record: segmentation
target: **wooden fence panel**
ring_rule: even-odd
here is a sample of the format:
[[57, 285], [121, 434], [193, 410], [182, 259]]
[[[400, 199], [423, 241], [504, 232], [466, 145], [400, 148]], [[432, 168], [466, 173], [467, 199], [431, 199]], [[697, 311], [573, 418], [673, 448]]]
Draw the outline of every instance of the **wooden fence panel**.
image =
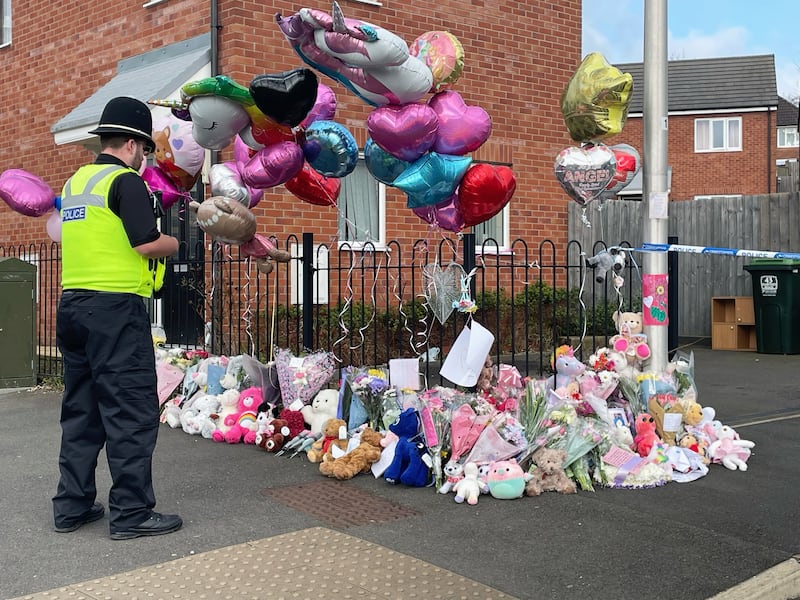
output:
[[[668, 235], [677, 237], [680, 245], [788, 252], [800, 252], [800, 192], [734, 198], [723, 197], [692, 201], [674, 201], [669, 204]], [[717, 296], [748, 296], [752, 294], [751, 276], [743, 268], [750, 259], [725, 255], [678, 253], [678, 279], [671, 284], [678, 285], [678, 303], [679, 335], [689, 337], [709, 337], [711, 331], [710, 298]], [[599, 239], [611, 246], [626, 242], [636, 248], [646, 241], [643, 237], [646, 203], [635, 201], [609, 201], [601, 204], [596, 201], [584, 209], [572, 202], [569, 209], [569, 236], [589, 251]], [[639, 288], [635, 293], [641, 294], [641, 279], [625, 283]], [[633, 258], [641, 269], [643, 254], [634, 252]], [[590, 225], [584, 225], [583, 216]]]

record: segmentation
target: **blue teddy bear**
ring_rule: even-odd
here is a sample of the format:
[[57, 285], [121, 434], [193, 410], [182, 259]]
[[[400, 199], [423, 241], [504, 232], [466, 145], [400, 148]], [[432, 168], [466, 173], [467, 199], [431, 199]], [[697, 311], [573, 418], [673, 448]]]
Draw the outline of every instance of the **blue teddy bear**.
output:
[[398, 436], [394, 457], [392, 462], [384, 473], [385, 480], [392, 484], [401, 483], [405, 485], [416, 487], [424, 487], [428, 485], [430, 478], [430, 470], [423, 460], [422, 455], [425, 451], [425, 445], [420, 441], [415, 441], [419, 433], [419, 420], [415, 408], [408, 408], [400, 414], [397, 421], [389, 426], [390, 430]]

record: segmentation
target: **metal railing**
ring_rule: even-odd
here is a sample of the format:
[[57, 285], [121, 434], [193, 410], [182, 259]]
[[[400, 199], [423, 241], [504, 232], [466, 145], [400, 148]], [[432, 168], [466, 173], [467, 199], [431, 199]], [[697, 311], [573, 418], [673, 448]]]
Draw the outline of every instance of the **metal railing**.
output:
[[[168, 275], [162, 295], [148, 302], [153, 321], [165, 329], [168, 345], [205, 349], [215, 355], [249, 354], [268, 362], [277, 348], [287, 348], [297, 355], [307, 351], [331, 350], [342, 366], [386, 364], [390, 358], [419, 357], [429, 385], [440, 383], [438, 364], [468, 321], [474, 319], [496, 335], [491, 355], [493, 363], [515, 364], [524, 375], [539, 376], [549, 369], [550, 354], [560, 343], [572, 344], [581, 358], [606, 343], [615, 332], [612, 317], [614, 310], [641, 306], [641, 279], [629, 263], [622, 275], [626, 283], [619, 295], [609, 282], [596, 283], [594, 270], [586, 265], [586, 258], [605, 248], [601, 241], [588, 250], [572, 240], [561, 250], [549, 239], [532, 248], [522, 239], [515, 240], [509, 250], [501, 250], [491, 239], [476, 248], [472, 233], [460, 237], [458, 246], [446, 238], [434, 244], [422, 239], [406, 246], [393, 240], [383, 247], [316, 244], [311, 234], [290, 238], [280, 245], [293, 254], [289, 263], [276, 263], [271, 274], [262, 274], [248, 258], [239, 255], [238, 248], [213, 244], [209, 253], [182, 251], [168, 262]], [[55, 314], [60, 291], [60, 248], [56, 243], [0, 248], [0, 256], [12, 255], [38, 265], [38, 378], [60, 378], [62, 365], [55, 341]], [[461, 300], [474, 303], [474, 312], [461, 312], [451, 306]]]

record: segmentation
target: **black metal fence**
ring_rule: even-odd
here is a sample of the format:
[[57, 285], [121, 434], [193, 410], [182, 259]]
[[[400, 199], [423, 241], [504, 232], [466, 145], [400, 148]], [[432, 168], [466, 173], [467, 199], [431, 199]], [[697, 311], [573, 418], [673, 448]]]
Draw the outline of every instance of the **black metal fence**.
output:
[[[602, 241], [587, 250], [572, 240], [562, 250], [548, 239], [533, 247], [520, 238], [504, 251], [491, 240], [476, 248], [473, 234], [437, 241], [419, 240], [407, 247], [393, 240], [384, 247], [318, 244], [310, 233], [278, 244], [293, 254], [289, 263], [275, 263], [272, 273], [262, 274], [251, 260], [239, 255], [238, 248], [214, 244], [207, 248], [182, 246], [176, 258], [169, 260], [166, 282], [161, 297], [148, 301], [153, 323], [163, 326], [169, 346], [205, 349], [215, 355], [249, 354], [267, 362], [276, 348], [289, 348], [294, 354], [317, 350], [332, 351], [342, 366], [386, 364], [390, 358], [419, 357], [429, 385], [437, 384], [439, 363], [469, 319], [474, 319], [496, 335], [491, 355], [494, 363], [515, 363], [523, 374], [538, 376], [549, 369], [549, 356], [557, 345], [570, 342], [585, 357], [615, 333], [612, 315], [615, 310], [641, 310], [641, 278], [629, 263], [622, 275], [625, 282], [620, 295], [609, 282], [595, 282], [596, 273], [585, 260], [606, 247]], [[60, 292], [60, 248], [58, 244], [0, 247], [0, 256], [14, 256], [38, 265], [38, 378], [60, 378], [62, 366], [55, 342], [55, 312]], [[471, 312], [461, 312], [452, 305], [474, 305]]]

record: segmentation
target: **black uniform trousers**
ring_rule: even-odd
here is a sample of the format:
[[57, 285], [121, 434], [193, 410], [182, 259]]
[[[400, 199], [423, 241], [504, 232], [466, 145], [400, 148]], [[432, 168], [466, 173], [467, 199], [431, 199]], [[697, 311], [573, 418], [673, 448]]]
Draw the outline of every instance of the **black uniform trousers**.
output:
[[59, 461], [60, 479], [53, 501], [55, 526], [72, 522], [91, 507], [96, 498], [95, 471], [99, 454], [104, 445], [112, 481], [108, 501], [111, 533], [135, 526], [148, 519], [155, 504], [151, 466], [158, 431], [159, 415], [154, 352], [149, 319], [142, 297], [132, 294], [68, 290], [63, 293], [57, 312], [56, 338], [64, 363], [64, 391], [61, 415], [62, 436]]

